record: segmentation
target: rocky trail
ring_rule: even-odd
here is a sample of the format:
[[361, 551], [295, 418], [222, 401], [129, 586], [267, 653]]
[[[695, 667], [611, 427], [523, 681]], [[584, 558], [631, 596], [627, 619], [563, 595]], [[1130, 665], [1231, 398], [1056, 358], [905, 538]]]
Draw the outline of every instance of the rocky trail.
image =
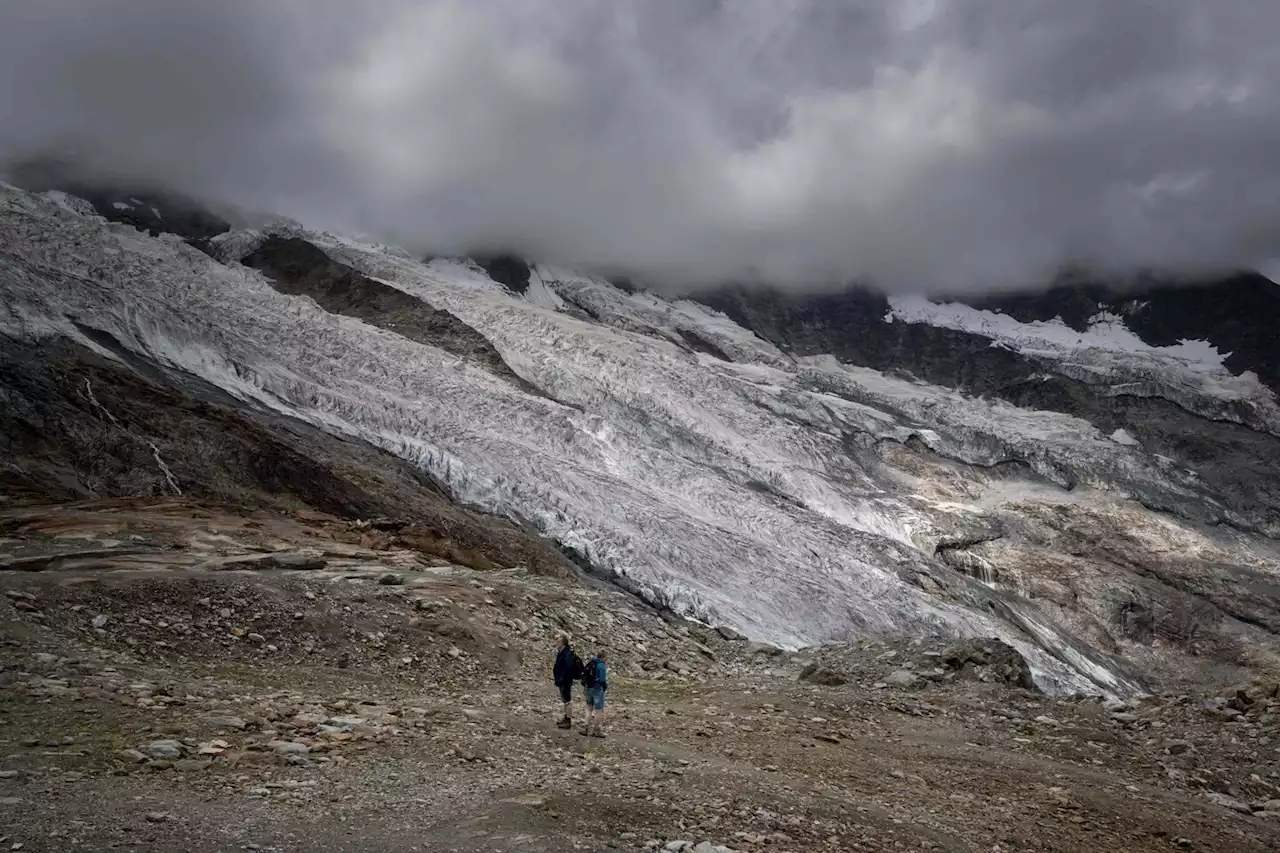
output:
[[[459, 566], [396, 537], [394, 520], [345, 521], [313, 511], [236, 510], [184, 500], [155, 498], [56, 504], [9, 503], [0, 519], [0, 850], [642, 851], [1267, 851], [1280, 847], [1280, 692], [1267, 678], [1214, 695], [1168, 694], [1107, 703], [1094, 698], [1048, 698], [1029, 688], [1025, 661], [999, 640], [887, 639], [788, 652], [656, 611], [618, 589], [583, 578], [547, 577], [517, 566], [484, 570]], [[611, 655], [608, 738], [598, 740], [555, 728], [555, 697], [548, 675], [555, 638], [567, 629], [581, 653], [605, 648]]]

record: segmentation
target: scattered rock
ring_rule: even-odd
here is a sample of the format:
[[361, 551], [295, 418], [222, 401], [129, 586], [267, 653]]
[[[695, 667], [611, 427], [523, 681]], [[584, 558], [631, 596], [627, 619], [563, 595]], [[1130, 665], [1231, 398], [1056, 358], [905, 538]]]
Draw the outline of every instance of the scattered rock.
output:
[[203, 718], [203, 722], [212, 728], [242, 731], [248, 727], [247, 721], [240, 717], [229, 715], [225, 716], [221, 715], [211, 715]]
[[848, 679], [843, 674], [813, 662], [802, 670], [799, 677], [803, 681], [822, 686], [838, 686], [846, 684]]
[[176, 759], [181, 757], [183, 753], [183, 747], [178, 741], [169, 739], [151, 742], [144, 747], [142, 751], [147, 755], [153, 758], [166, 759]]
[[915, 673], [908, 670], [896, 670], [884, 678], [884, 683], [889, 686], [904, 688], [912, 688], [918, 686], [921, 682], [920, 677]]
[[211, 760], [191, 759], [184, 759], [173, 762], [173, 769], [178, 772], [200, 772], [206, 770], [211, 764]]
[[102, 629], [109, 623], [109, 616], [102, 614], [94, 616], [91, 621], [92, 627], [96, 629]]
[[1252, 814], [1253, 810], [1249, 805], [1237, 799], [1225, 794], [1210, 791], [1203, 794], [1206, 798], [1217, 805], [1230, 810], [1244, 814]]

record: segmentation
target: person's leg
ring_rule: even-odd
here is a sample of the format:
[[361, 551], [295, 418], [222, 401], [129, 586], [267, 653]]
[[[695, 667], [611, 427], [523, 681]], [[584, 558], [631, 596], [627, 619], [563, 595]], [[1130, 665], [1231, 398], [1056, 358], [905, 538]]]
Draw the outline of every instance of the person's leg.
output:
[[571, 728], [572, 724], [571, 719], [571, 685], [561, 685], [559, 688], [560, 695], [563, 705], [563, 718], [558, 722], [558, 726], [562, 728]]
[[605, 694], [603, 690], [599, 690], [596, 699], [596, 703], [595, 712], [593, 716], [594, 724], [592, 730], [592, 734], [597, 737], [604, 737], [603, 729], [605, 712]]

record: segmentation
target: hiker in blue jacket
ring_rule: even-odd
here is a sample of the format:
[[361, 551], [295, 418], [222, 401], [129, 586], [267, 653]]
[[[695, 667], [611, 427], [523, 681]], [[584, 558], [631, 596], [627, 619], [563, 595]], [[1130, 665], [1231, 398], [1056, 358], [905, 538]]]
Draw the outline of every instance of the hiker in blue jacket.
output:
[[583, 683], [586, 690], [587, 711], [586, 724], [581, 733], [594, 737], [604, 738], [603, 722], [605, 703], [605, 694], [608, 687], [607, 681], [606, 652], [600, 651], [584, 665]]
[[563, 729], [572, 729], [571, 713], [572, 703], [571, 699], [572, 683], [581, 675], [582, 663], [573, 650], [567, 635], [562, 634], [559, 639], [558, 648], [553, 671], [553, 678], [563, 704], [563, 715], [557, 726]]

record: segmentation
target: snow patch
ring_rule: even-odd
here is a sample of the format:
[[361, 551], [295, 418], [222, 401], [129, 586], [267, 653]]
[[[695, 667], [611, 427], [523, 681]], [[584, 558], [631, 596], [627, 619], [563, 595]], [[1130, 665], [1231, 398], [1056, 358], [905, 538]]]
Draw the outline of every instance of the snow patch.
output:
[[1136, 446], [1140, 443], [1124, 429], [1116, 429], [1110, 436], [1111, 440], [1123, 446]]
[[991, 339], [991, 346], [1010, 349], [1046, 364], [1063, 376], [1107, 389], [1106, 393], [1165, 398], [1203, 417], [1233, 421], [1280, 437], [1280, 399], [1249, 370], [1234, 376], [1225, 366], [1227, 356], [1205, 340], [1185, 340], [1173, 346], [1157, 347], [1146, 344], [1126, 326], [1120, 315], [1102, 312], [1094, 316], [1085, 332], [1074, 331], [1059, 319], [1024, 323], [1001, 313], [982, 311], [958, 303], [936, 304], [922, 297], [892, 297], [885, 322], [919, 323], [976, 334]]
[[81, 216], [98, 216], [97, 212], [91, 203], [84, 199], [58, 190], [51, 190], [40, 194], [45, 198], [51, 201], [63, 210]]
[[553, 310], [562, 310], [565, 304], [562, 298], [544, 280], [539, 267], [535, 266], [530, 269], [530, 278], [528, 286], [524, 295], [527, 300], [536, 305]]
[[976, 309], [960, 303], [935, 303], [922, 296], [896, 296], [890, 298], [890, 309], [884, 320], [920, 323], [978, 334], [1023, 353], [1049, 355], [1058, 357], [1089, 349], [1118, 353], [1151, 355], [1178, 362], [1188, 369], [1214, 374], [1228, 374], [1223, 364], [1229, 353], [1220, 353], [1210, 342], [1185, 340], [1174, 346], [1154, 347], [1144, 342], [1127, 327], [1119, 315], [1101, 311], [1091, 319], [1089, 327], [1083, 332], [1076, 331], [1059, 319], [1026, 323], [1002, 313]]

